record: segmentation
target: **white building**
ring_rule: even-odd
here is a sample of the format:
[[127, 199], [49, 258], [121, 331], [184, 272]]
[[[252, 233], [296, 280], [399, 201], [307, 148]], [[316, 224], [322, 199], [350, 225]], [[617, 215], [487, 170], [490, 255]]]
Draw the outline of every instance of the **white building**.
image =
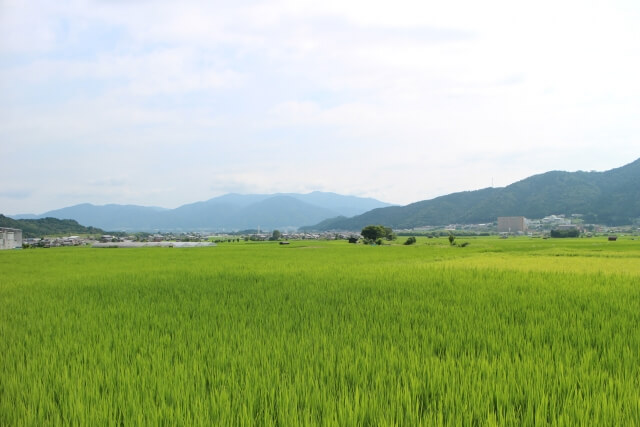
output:
[[566, 216], [563, 215], [550, 215], [545, 217], [540, 221], [544, 224], [554, 226], [563, 225], [567, 225], [571, 224], [571, 220], [564, 217]]
[[498, 232], [503, 233], [515, 233], [519, 232], [524, 233], [527, 229], [525, 217], [521, 216], [515, 217], [498, 217], [498, 225], [497, 223]]
[[21, 229], [7, 228], [0, 228], [0, 249], [8, 249], [21, 248], [23, 242]]

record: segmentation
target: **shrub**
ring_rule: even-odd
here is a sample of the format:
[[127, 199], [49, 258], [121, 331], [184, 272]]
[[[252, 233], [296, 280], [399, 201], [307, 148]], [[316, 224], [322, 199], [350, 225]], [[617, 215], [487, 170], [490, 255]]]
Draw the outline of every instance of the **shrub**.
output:
[[580, 233], [581, 232], [577, 229], [563, 230], [554, 230], [556, 229], [550, 231], [550, 236], [554, 238], [564, 238], [575, 237], [579, 237]]
[[416, 238], [413, 236], [409, 237], [408, 237], [406, 241], [405, 240], [404, 245], [411, 245], [416, 243]]

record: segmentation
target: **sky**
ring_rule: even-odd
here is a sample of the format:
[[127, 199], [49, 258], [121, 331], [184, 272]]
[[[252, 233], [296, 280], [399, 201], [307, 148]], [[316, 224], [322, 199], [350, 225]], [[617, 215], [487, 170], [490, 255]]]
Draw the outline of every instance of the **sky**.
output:
[[358, 0], [190, 1], [0, 1], [0, 214], [39, 213], [80, 203], [133, 204], [171, 208], [231, 192], [258, 193], [328, 191], [405, 204], [454, 192], [504, 186], [548, 170], [609, 170], [640, 158], [640, 2], [630, 1], [389, 1]]

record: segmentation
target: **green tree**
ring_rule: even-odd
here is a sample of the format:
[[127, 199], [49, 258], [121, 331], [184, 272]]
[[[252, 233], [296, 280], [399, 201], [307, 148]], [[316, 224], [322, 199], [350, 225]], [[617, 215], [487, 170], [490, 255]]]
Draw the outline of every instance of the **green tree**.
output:
[[555, 230], [551, 230], [550, 235], [553, 238], [562, 238], [579, 237], [581, 232], [577, 229], [565, 230], [561, 230], [553, 229]]
[[279, 230], [274, 230], [272, 233], [271, 241], [272, 240], [279, 240], [281, 238], [282, 234]]
[[366, 243], [371, 243], [379, 241], [377, 240], [385, 239], [389, 241], [397, 239], [397, 237], [391, 228], [380, 225], [368, 225], [362, 229], [361, 234], [365, 240]]
[[375, 241], [378, 239], [386, 236], [386, 231], [384, 226], [380, 225], [369, 225], [362, 228], [361, 235], [368, 241]]
[[384, 227], [384, 232], [385, 232], [384, 236], [386, 240], [391, 241], [396, 240], [397, 236], [390, 227]]
[[450, 232], [448, 238], [450, 245], [454, 245], [455, 240], [455, 236], [451, 233]]

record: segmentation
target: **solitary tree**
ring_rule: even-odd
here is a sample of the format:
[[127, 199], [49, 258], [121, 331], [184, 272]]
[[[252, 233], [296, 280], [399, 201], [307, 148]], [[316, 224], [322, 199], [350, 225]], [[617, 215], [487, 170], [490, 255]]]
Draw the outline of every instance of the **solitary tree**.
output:
[[380, 225], [368, 225], [362, 229], [361, 234], [367, 242], [376, 242], [382, 239], [390, 240], [394, 240], [396, 237], [391, 228]]
[[278, 240], [280, 239], [282, 235], [280, 231], [278, 230], [274, 230], [272, 233], [272, 240]]
[[386, 233], [385, 228], [381, 225], [368, 225], [362, 229], [361, 234], [366, 240], [375, 241], [380, 238], [384, 237]]

